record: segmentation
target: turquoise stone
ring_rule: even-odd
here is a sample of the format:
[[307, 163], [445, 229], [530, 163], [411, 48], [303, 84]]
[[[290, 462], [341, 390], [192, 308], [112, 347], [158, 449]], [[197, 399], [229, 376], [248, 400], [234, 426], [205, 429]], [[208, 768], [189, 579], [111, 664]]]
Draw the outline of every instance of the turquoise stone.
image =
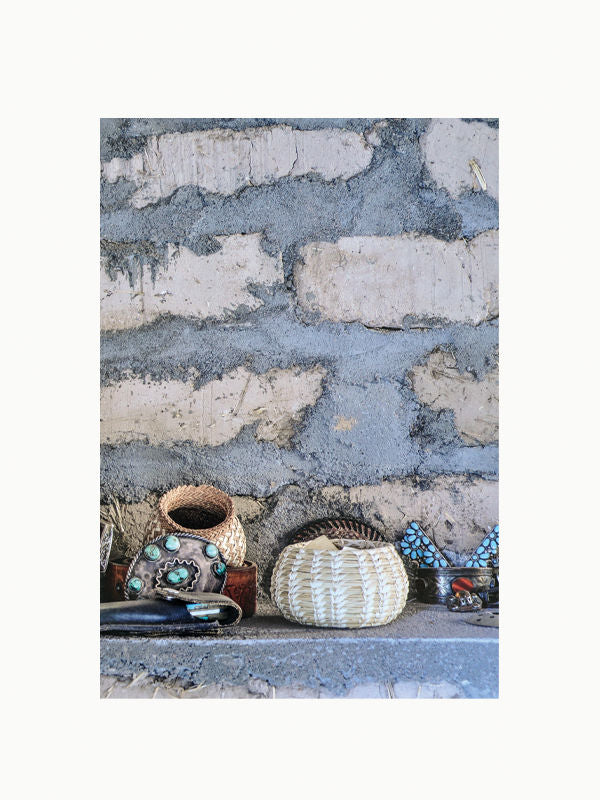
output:
[[181, 583], [186, 580], [189, 576], [188, 570], [184, 566], [179, 568], [171, 571], [167, 574], [167, 581], [171, 584], [176, 585]]
[[218, 575], [222, 575], [225, 572], [226, 568], [225, 564], [221, 562], [215, 565], [215, 571]]
[[498, 533], [499, 531], [499, 527], [500, 526], [496, 525], [493, 530], [494, 530], [494, 532]]
[[423, 544], [429, 544], [429, 540], [427, 536], [423, 536], [422, 539]]
[[418, 531], [419, 529], [419, 527], [417, 523], [413, 522], [409, 525], [415, 530]]
[[154, 544], [149, 544], [144, 549], [144, 554], [146, 558], [152, 561], [157, 561], [160, 557], [160, 551], [158, 547]]
[[482, 542], [482, 546], [484, 547], [488, 547], [491, 539], [487, 538]]
[[216, 557], [218, 554], [218, 548], [213, 544], [211, 543], [206, 545], [205, 549], [205, 553], [207, 557], [212, 558]]
[[128, 587], [129, 591], [136, 593], [140, 592], [142, 588], [142, 582], [140, 578], [135, 577], [130, 579], [128, 583]]
[[441, 565], [444, 567], [447, 567], [448, 565], [446, 561], [442, 559], [441, 561]]
[[172, 536], [172, 535], [167, 537], [164, 543], [165, 548], [170, 551], [173, 552], [178, 550], [180, 546], [179, 540], [176, 536]]

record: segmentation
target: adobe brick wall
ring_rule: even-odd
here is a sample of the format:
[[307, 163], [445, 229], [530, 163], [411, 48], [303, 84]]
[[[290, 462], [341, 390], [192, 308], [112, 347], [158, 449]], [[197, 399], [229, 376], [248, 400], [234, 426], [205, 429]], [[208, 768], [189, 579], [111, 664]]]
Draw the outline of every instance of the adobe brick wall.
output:
[[233, 495], [247, 533], [249, 557], [259, 562], [264, 590], [275, 558], [293, 526], [328, 514], [351, 514], [378, 525], [390, 539], [413, 517], [428, 526], [442, 547], [464, 555], [497, 520], [498, 434], [498, 125], [496, 120], [349, 119], [245, 120], [104, 119], [101, 123], [101, 448], [102, 500], [113, 494], [123, 504], [128, 536], [116, 546], [128, 555], [139, 545], [141, 529], [158, 494], [179, 483], [213, 483]]

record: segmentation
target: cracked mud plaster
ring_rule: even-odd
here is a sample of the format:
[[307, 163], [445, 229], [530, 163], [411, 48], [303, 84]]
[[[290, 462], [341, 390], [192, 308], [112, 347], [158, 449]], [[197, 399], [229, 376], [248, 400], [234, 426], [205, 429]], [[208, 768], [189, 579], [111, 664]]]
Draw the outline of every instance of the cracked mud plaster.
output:
[[469, 549], [479, 544], [480, 536], [498, 522], [498, 482], [460, 475], [456, 476], [440, 476], [424, 481], [409, 479], [385, 481], [380, 484], [353, 487], [348, 489], [341, 487], [326, 487], [321, 491], [325, 499], [345, 502], [373, 524], [383, 528], [389, 538], [394, 538], [401, 534], [409, 522], [416, 520], [433, 535], [438, 545], [467, 554]]
[[344, 237], [335, 242], [314, 242], [300, 249], [301, 260], [295, 265], [294, 278], [299, 304], [306, 310], [338, 322], [359, 322], [372, 327], [402, 327], [407, 317], [413, 322], [422, 319], [431, 325], [443, 322], [458, 322], [476, 325], [498, 315], [498, 231], [485, 231], [470, 241], [443, 242], [433, 237], [408, 234], [385, 237], [378, 236]]
[[453, 411], [457, 430], [465, 444], [472, 446], [487, 444], [498, 441], [499, 367], [494, 368], [479, 381], [468, 373], [461, 373], [457, 367], [457, 360], [452, 353], [437, 349], [429, 357], [425, 365], [413, 368], [409, 374], [409, 379], [419, 400], [434, 410], [449, 409]]
[[186, 247], [169, 244], [166, 248], [166, 261], [162, 262], [142, 260], [132, 277], [126, 259], [119, 270], [115, 269], [115, 257], [101, 259], [101, 326], [103, 330], [127, 329], [149, 323], [165, 313], [198, 319], [212, 318], [225, 319], [241, 307], [256, 311], [264, 302], [251, 293], [250, 284], [272, 287], [284, 281], [281, 253], [273, 257], [266, 254], [260, 246], [261, 233], [214, 237], [221, 249], [208, 255], [199, 256]]
[[[493, 199], [498, 200], [499, 171], [498, 156], [498, 130], [491, 127], [486, 122], [466, 122], [459, 119], [434, 119], [421, 139], [425, 163], [431, 175], [438, 185], [448, 190], [452, 197], [457, 198], [464, 192], [487, 192]], [[478, 170], [484, 181], [485, 190], [477, 176]]]
[[136, 377], [125, 380], [117, 385], [104, 387], [101, 392], [102, 442], [111, 445], [137, 441], [159, 444], [189, 441], [201, 446], [218, 446], [236, 437], [244, 426], [258, 423], [255, 436], [258, 441], [271, 442], [281, 447], [288, 446], [308, 406], [314, 405], [322, 393], [322, 383], [326, 373], [321, 366], [304, 371], [299, 368], [273, 369], [263, 374], [255, 374], [241, 367], [196, 389], [193, 378], [183, 381], [173, 380], [155, 382]]
[[230, 195], [245, 187], [272, 183], [283, 177], [298, 177], [313, 174], [329, 181], [339, 178], [346, 179], [366, 169], [372, 158], [373, 149], [359, 133], [337, 129], [302, 131], [283, 125], [265, 128], [256, 128], [239, 131], [220, 129], [150, 136], [144, 149], [130, 158], [114, 158], [102, 165], [102, 176], [111, 184], [121, 178], [133, 182], [138, 188], [129, 201], [135, 208], [141, 208], [169, 196], [177, 189], [186, 186], [196, 186], [206, 192]]

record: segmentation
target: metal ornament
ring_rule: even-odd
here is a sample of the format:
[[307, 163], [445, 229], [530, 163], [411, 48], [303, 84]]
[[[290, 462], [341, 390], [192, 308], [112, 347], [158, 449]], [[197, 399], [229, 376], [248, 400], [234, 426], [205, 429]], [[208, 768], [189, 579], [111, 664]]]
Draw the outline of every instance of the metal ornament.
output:
[[460, 591], [447, 598], [446, 603], [448, 610], [455, 612], [468, 612], [481, 611], [483, 604], [482, 600], [477, 594], [466, 591]]
[[[395, 544], [402, 557], [405, 564], [412, 567], [411, 585], [416, 588], [418, 599], [423, 602], [445, 604], [459, 592], [466, 592], [480, 597], [474, 601], [479, 607], [498, 604], [499, 528], [498, 524], [487, 534], [463, 567], [455, 567], [437, 547], [432, 537], [425, 534], [419, 524], [413, 520], [402, 536]], [[452, 610], [465, 610], [462, 608], [454, 608], [454, 601]]]
[[155, 587], [160, 586], [164, 588], [171, 586], [183, 590], [193, 590], [198, 579], [199, 571], [197, 565], [192, 561], [177, 559], [167, 562], [162, 569], [158, 571], [155, 580]]
[[470, 592], [479, 594], [490, 589], [494, 583], [494, 569], [488, 568], [446, 567], [448, 568], [418, 568], [417, 573], [417, 579], [418, 599], [423, 602], [433, 604], [446, 604], [447, 599], [456, 593], [452, 586], [460, 579], [468, 579], [472, 585]]
[[399, 542], [399, 544], [402, 554], [408, 557], [422, 568], [434, 567], [432, 568], [448, 567], [449, 563], [445, 557], [436, 546], [432, 539], [425, 534], [417, 523], [412, 521]]
[[152, 599], [158, 598], [160, 591], [175, 589], [181, 592], [198, 592], [221, 593], [226, 581], [227, 569], [219, 549], [212, 543], [198, 535], [180, 533], [176, 536], [166, 533], [145, 544], [132, 559], [125, 582], [125, 599], [145, 598]]

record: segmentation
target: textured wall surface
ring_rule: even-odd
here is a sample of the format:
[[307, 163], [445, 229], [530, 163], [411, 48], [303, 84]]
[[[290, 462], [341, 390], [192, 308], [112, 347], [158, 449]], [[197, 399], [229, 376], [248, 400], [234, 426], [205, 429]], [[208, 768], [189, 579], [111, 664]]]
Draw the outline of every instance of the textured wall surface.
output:
[[465, 555], [498, 519], [498, 122], [490, 119], [105, 119], [101, 121], [101, 472], [103, 501], [116, 496], [124, 512], [126, 533], [116, 544], [127, 555], [139, 545], [142, 528], [159, 493], [181, 483], [212, 483], [233, 495], [248, 538], [248, 556], [260, 563], [262, 588], [266, 588], [274, 560], [294, 526], [325, 515], [348, 514], [378, 525], [391, 540], [411, 518], [420, 520], [448, 552]]

